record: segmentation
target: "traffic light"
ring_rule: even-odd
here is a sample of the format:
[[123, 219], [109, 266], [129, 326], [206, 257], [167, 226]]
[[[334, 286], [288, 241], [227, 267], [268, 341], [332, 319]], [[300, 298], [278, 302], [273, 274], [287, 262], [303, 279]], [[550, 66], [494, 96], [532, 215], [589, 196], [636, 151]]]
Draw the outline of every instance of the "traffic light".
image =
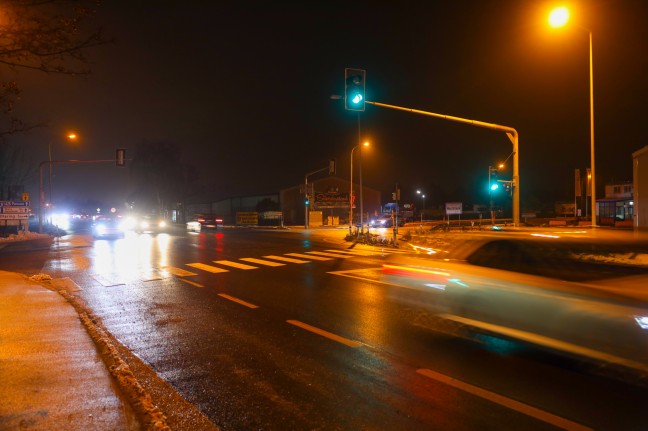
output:
[[361, 111], [365, 111], [365, 78], [366, 74], [365, 70], [346, 68], [345, 71], [345, 110]]
[[116, 166], [120, 167], [124, 167], [126, 159], [125, 158], [125, 149], [117, 149], [116, 152]]
[[498, 170], [494, 168], [489, 168], [489, 188], [491, 191], [495, 191], [499, 188], [498, 177]]
[[330, 159], [329, 162], [329, 175], [335, 175], [336, 173], [336, 163], [335, 159]]
[[310, 198], [306, 197], [304, 202], [306, 207], [307, 206], [309, 205], [309, 199]]

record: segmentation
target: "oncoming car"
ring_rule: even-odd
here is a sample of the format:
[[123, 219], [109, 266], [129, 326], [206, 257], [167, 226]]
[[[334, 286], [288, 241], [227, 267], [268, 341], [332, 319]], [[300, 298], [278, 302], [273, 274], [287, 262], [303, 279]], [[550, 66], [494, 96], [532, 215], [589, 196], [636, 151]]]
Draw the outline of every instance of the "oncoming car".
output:
[[123, 238], [128, 229], [126, 220], [118, 216], [98, 216], [92, 225], [91, 231], [94, 238], [107, 238], [112, 237]]
[[191, 220], [187, 222], [187, 230], [194, 232], [199, 232], [203, 229], [210, 228], [216, 229], [223, 226], [223, 219], [213, 214], [195, 214]]
[[158, 233], [166, 231], [168, 227], [168, 224], [163, 218], [150, 215], [145, 215], [136, 220], [134, 230], [139, 233]]
[[[393, 222], [392, 215], [388, 214], [384, 214], [382, 215], [377, 217], [370, 220], [369, 222], [369, 226], [375, 228], [386, 228], [393, 227]], [[399, 223], [400, 225], [400, 220]]]

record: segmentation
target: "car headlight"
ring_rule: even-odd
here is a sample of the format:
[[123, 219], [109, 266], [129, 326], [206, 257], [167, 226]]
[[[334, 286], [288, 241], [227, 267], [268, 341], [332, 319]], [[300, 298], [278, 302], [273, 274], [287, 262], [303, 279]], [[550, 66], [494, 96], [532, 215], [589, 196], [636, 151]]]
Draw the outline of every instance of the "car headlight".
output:
[[98, 234], [104, 234], [106, 231], [106, 226], [102, 224], [97, 224], [99, 225], [96, 225], [95, 229]]
[[166, 222], [164, 221], [160, 221], [159, 223], [159, 227], [163, 228], [166, 227]]
[[381, 220], [380, 223], [382, 225], [384, 225], [386, 222], [386, 220]]

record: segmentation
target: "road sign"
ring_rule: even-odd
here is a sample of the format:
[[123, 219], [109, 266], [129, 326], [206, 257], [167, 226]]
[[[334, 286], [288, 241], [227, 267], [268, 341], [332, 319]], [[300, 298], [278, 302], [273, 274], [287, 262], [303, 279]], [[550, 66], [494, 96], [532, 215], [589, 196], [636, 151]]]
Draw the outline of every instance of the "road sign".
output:
[[0, 201], [0, 207], [9, 206], [29, 206], [29, 202], [27, 201]]
[[27, 201], [28, 203], [29, 199], [29, 193], [25, 192], [23, 192], [22, 195], [22, 201]]
[[0, 213], [0, 220], [28, 220], [29, 218], [29, 214], [8, 214]]
[[29, 209], [28, 207], [8, 206], [3, 206], [1, 207], [0, 208], [0, 213], [8, 214], [9, 213], [15, 214], [20, 213], [29, 213]]
[[447, 203], [445, 204], [446, 210], [446, 214], [450, 215], [455, 214], [462, 214], [462, 203], [460, 202], [450, 202], [452, 203]]

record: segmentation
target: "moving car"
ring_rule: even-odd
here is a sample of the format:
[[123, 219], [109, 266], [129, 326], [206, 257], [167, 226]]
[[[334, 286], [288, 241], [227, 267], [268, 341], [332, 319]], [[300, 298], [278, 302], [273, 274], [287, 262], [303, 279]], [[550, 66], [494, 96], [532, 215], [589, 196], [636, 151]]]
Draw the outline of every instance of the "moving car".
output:
[[215, 214], [195, 214], [190, 221], [187, 222], [187, 230], [195, 232], [199, 232], [203, 229], [210, 228], [216, 229], [223, 226], [223, 219]]
[[156, 233], [165, 232], [168, 228], [168, 224], [163, 218], [150, 215], [140, 216], [135, 222], [134, 230], [139, 233]]
[[483, 237], [467, 240], [459, 238], [440, 240], [435, 248], [420, 248], [431, 255], [424, 257], [393, 256], [383, 267], [382, 274], [389, 282], [430, 293], [430, 307], [439, 318], [456, 323], [474, 333], [484, 333], [507, 339], [512, 339], [556, 352], [616, 366], [645, 375], [648, 371], [648, 255], [648, 244], [626, 244], [620, 241], [587, 240], [571, 240], [563, 238], [538, 238], [511, 236], [502, 238]]
[[[369, 226], [375, 228], [388, 228], [393, 226], [393, 220], [391, 214], [384, 214], [372, 219], [369, 222]], [[402, 226], [403, 224], [402, 220], [399, 219], [399, 226]]]
[[100, 216], [96, 218], [91, 228], [92, 234], [94, 238], [107, 238], [112, 237], [123, 238], [127, 229], [127, 221], [121, 217], [112, 215], [110, 216]]

